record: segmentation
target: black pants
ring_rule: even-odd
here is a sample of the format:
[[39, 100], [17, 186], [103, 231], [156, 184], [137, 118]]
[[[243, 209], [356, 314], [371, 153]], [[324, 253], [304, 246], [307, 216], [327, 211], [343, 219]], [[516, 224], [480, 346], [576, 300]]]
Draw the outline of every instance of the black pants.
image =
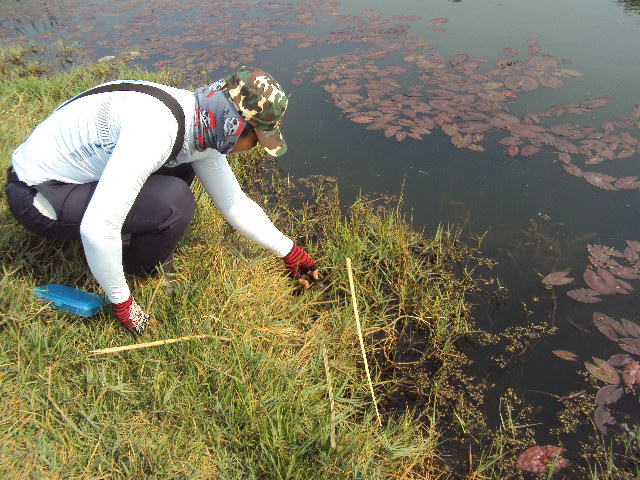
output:
[[[195, 212], [195, 200], [189, 186], [196, 175], [189, 163], [173, 168], [162, 167], [147, 179], [126, 218], [121, 233], [131, 238], [123, 251], [123, 263], [125, 272], [140, 276], [152, 275], [160, 265], [165, 271], [172, 269], [174, 250], [190, 224]], [[10, 211], [19, 223], [37, 235], [48, 238], [80, 240], [80, 223], [98, 182], [82, 184], [70, 184], [52, 181], [31, 187], [19, 180], [15, 172], [9, 169], [5, 189]], [[56, 221], [44, 215], [34, 206], [34, 199], [38, 192], [42, 194], [55, 210]]]

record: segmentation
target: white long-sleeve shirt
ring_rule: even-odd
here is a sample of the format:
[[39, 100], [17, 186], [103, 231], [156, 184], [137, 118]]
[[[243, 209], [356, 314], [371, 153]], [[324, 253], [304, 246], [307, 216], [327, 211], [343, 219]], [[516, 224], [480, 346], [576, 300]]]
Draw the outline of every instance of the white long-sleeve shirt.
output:
[[[80, 98], [53, 112], [13, 153], [12, 162], [19, 179], [31, 186], [51, 180], [78, 184], [98, 181], [97, 186], [80, 225], [80, 233], [87, 260], [92, 273], [112, 303], [124, 302], [131, 295], [123, 273], [121, 231], [126, 217], [147, 178], [164, 165], [171, 152], [177, 133], [177, 121], [169, 109], [159, 100], [145, 93], [121, 91], [103, 93]], [[210, 148], [201, 153], [195, 150], [193, 143], [195, 100], [193, 92], [152, 83], [170, 93], [179, 102], [185, 113], [185, 141], [179, 156], [172, 164], [192, 163], [195, 173], [215, 205], [230, 225], [246, 237], [280, 257], [286, 256], [294, 243], [275, 227], [262, 209], [243, 192], [224, 155]]]

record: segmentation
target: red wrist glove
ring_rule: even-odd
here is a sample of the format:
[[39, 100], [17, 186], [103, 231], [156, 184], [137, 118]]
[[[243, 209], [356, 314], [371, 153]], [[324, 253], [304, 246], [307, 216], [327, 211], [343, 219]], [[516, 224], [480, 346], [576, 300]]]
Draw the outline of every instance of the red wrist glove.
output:
[[127, 330], [140, 334], [144, 332], [149, 322], [149, 317], [135, 301], [131, 295], [126, 301], [116, 304], [112, 302], [112, 308], [115, 316]]
[[317, 267], [309, 255], [301, 247], [294, 243], [294, 244], [290, 252], [284, 257], [281, 259], [284, 261], [285, 267], [289, 272], [289, 276], [296, 278], [305, 273], [317, 270]]

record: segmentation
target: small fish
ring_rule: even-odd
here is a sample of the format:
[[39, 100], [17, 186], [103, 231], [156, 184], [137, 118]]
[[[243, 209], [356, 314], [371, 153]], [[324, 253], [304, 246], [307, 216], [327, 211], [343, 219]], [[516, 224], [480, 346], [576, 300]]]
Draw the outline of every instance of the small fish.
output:
[[505, 90], [501, 92], [503, 96], [511, 98], [517, 98], [517, 95], [514, 93], [508, 90]]
[[575, 392], [565, 396], [559, 397], [562, 399], [566, 400], [578, 398], [582, 397], [586, 395], [586, 390], [580, 390], [582, 391]]

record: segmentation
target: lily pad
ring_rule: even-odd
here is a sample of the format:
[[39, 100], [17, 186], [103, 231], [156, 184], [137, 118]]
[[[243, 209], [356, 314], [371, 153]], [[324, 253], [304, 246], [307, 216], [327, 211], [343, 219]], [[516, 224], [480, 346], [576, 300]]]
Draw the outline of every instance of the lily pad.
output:
[[614, 385], [607, 385], [598, 390], [595, 399], [595, 405], [606, 405], [615, 403], [623, 396], [624, 392], [623, 388], [618, 388]]
[[640, 355], [640, 338], [632, 338], [628, 337], [626, 338], [620, 338], [620, 348], [628, 352], [636, 355]]
[[570, 271], [559, 271], [549, 274], [542, 279], [542, 283], [548, 285], [552, 285], [556, 286], [563, 285], [570, 283], [575, 279], [567, 276]]
[[620, 377], [618, 373], [615, 368], [610, 365], [603, 360], [594, 357], [593, 359], [596, 364], [593, 364], [588, 362], [584, 362], [587, 371], [597, 379], [609, 384], [616, 385], [620, 384]]
[[518, 90], [527, 92], [537, 90], [541, 84], [534, 78], [529, 76], [523, 75], [515, 75], [505, 78], [504, 83], [505, 87], [511, 90]]
[[607, 361], [607, 363], [615, 367], [623, 367], [630, 363], [632, 361], [633, 361], [631, 356], [627, 354], [614, 354], [614, 355], [610, 357]]
[[636, 338], [640, 338], [640, 326], [636, 323], [626, 319], [622, 318], [621, 323], [624, 327], [627, 333], [631, 336]]
[[567, 295], [577, 301], [584, 303], [593, 303], [600, 302], [602, 299], [598, 297], [598, 293], [595, 290], [582, 288], [580, 289], [576, 289], [568, 291]]
[[606, 435], [608, 431], [605, 425], [616, 425], [616, 420], [603, 405], [599, 405], [596, 409], [594, 413], [594, 421], [596, 426], [600, 432], [604, 435]]
[[575, 353], [564, 350], [553, 350], [552, 353], [558, 357], [565, 360], [572, 361], [577, 361], [578, 359], [577, 355]]
[[606, 295], [611, 295], [616, 293], [616, 287], [617, 283], [614, 275], [607, 271], [601, 268], [597, 268], [597, 272], [589, 268], [584, 271], [583, 277], [588, 286], [599, 293]]

